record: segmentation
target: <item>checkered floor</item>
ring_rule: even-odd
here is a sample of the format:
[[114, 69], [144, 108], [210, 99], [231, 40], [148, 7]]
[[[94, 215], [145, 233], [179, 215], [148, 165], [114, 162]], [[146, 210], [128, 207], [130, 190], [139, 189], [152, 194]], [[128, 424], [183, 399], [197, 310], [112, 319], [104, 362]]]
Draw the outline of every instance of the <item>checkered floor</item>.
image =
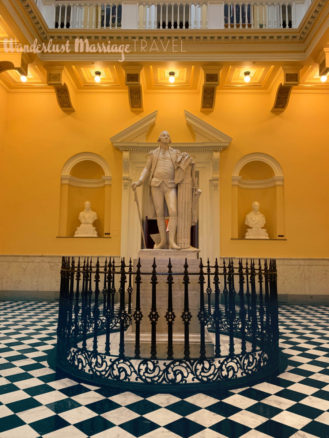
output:
[[150, 396], [99, 388], [77, 382], [55, 372], [47, 366], [47, 352], [55, 343], [57, 315], [57, 303], [34, 301], [2, 301], [0, 308], [0, 437], [58, 437], [62, 438], [89, 437], [103, 437], [118, 438], [125, 437], [164, 438], [185, 437], [204, 438], [227, 437], [275, 437], [279, 438], [292, 437], [298, 438], [329, 437], [329, 306], [281, 306], [280, 312], [281, 346], [284, 352], [289, 355], [289, 366], [285, 372], [270, 381], [249, 387], [231, 391], [220, 397], [197, 394], [186, 396], [162, 394]]

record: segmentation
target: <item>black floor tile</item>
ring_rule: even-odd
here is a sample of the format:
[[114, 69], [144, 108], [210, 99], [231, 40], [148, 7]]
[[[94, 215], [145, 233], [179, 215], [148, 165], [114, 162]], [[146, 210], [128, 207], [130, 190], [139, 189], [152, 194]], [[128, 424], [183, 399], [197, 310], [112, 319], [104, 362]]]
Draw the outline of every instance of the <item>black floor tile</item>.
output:
[[166, 426], [166, 430], [167, 429], [181, 437], [186, 438], [190, 437], [201, 431], [203, 427], [196, 423], [186, 418], [182, 418]]
[[186, 416], [198, 410], [200, 408], [195, 405], [190, 403], [183, 400], [182, 401], [172, 404], [166, 408], [182, 416]]
[[307, 425], [301, 430], [322, 438], [329, 438], [329, 425], [326, 425], [322, 423], [316, 421], [313, 421]]
[[68, 398], [62, 400], [60, 400], [56, 402], [50, 403], [46, 405], [48, 408], [52, 410], [57, 414], [82, 406], [79, 403], [72, 399]]
[[257, 430], [264, 433], [276, 438], [288, 438], [292, 435], [297, 432], [297, 430], [293, 428], [272, 420], [268, 420], [268, 421], [264, 423], [255, 429]]
[[120, 425], [120, 427], [135, 436], [138, 437], [154, 430], [160, 427], [156, 424], [143, 417], [139, 417], [126, 423]]
[[69, 425], [70, 424], [57, 415], [53, 415], [55, 416], [49, 417], [29, 424], [38, 433], [42, 436], [46, 434], [60, 429]]
[[97, 416], [83, 421], [74, 425], [74, 426], [80, 430], [88, 436], [94, 435], [105, 431], [112, 428], [115, 425], [103, 417]]
[[40, 404], [38, 401], [31, 397], [31, 398], [24, 399], [16, 402], [10, 403], [7, 405], [9, 409], [16, 413], [31, 409], [36, 407], [41, 406], [41, 402]]
[[251, 429], [246, 426], [236, 422], [229, 419], [226, 419], [210, 427], [210, 429], [215, 431], [228, 437], [237, 438], [243, 435], [249, 431]]
[[18, 416], [14, 415], [9, 415], [0, 419], [0, 433], [3, 432], [10, 430], [23, 425], [25, 424]]
[[[100, 400], [96, 402], [86, 405], [87, 408], [92, 410], [93, 411], [98, 414], [101, 414], [121, 407], [120, 405], [110, 400], [106, 399], [102, 400]], [[130, 410], [130, 405], [129, 408]]]

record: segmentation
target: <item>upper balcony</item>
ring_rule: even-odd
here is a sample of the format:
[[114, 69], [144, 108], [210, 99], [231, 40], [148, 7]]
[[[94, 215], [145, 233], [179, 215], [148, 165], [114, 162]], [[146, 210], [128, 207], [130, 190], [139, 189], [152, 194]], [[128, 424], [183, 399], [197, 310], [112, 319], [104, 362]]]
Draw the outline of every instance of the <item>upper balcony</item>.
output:
[[297, 29], [313, 0], [211, 0], [206, 1], [198, 0], [193, 1], [151, 0], [140, 2], [136, 0], [94, 0], [90, 1], [82, 0], [35, 0], [38, 7], [46, 22], [49, 29], [76, 29], [95, 30], [120, 29], [163, 30], [168, 31], [172, 30], [201, 29], [282, 29]]

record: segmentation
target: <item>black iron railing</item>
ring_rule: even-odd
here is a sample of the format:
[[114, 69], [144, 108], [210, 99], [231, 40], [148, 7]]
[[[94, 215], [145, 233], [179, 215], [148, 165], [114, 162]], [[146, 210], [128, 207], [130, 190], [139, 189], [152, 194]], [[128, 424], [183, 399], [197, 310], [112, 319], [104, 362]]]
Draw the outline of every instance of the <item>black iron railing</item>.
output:
[[[182, 272], [174, 272], [170, 258], [166, 272], [158, 272], [155, 259], [149, 273], [144, 270], [140, 260], [134, 264], [123, 259], [118, 264], [113, 257], [101, 263], [90, 258], [78, 259], [63, 257], [62, 261], [58, 326], [57, 365], [72, 374], [100, 384], [124, 384], [137, 385], [143, 383], [151, 389], [153, 383], [164, 388], [182, 386], [191, 388], [198, 384], [204, 384], [203, 390], [244, 385], [277, 372], [279, 366], [277, 286], [276, 260], [222, 260], [204, 264], [201, 259], [197, 270], [189, 271], [189, 261], [185, 260]], [[158, 287], [161, 276], [165, 276], [167, 292], [167, 308], [165, 312], [157, 307]], [[159, 355], [159, 324], [161, 317], [166, 319], [166, 357]], [[191, 325], [197, 320], [198, 326], [198, 354], [191, 354]], [[172, 288], [180, 284], [183, 306], [179, 313], [174, 309]], [[182, 356], [175, 356], [175, 336], [177, 323], [181, 323], [182, 343]], [[197, 313], [190, 308], [192, 282], [194, 287], [198, 287], [199, 302]], [[147, 285], [151, 290], [151, 307], [145, 311], [143, 292]], [[142, 349], [145, 330], [149, 335], [149, 348], [147, 353]], [[133, 340], [133, 347], [127, 354], [127, 336]]]

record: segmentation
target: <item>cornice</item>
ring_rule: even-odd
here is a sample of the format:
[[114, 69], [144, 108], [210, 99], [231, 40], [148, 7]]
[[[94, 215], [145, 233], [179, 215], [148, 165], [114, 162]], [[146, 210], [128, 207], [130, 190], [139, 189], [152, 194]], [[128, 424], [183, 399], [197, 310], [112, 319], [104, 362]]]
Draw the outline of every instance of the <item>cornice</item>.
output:
[[244, 179], [240, 176], [233, 176], [232, 179], [232, 185], [240, 187], [246, 189], [256, 189], [269, 188], [277, 186], [283, 186], [284, 182], [284, 180], [283, 176], [274, 176], [274, 177], [262, 180], [248, 180]]
[[[309, 36], [314, 29], [323, 9], [327, 4], [327, 0], [316, 0], [310, 7], [298, 29], [227, 29], [215, 30], [211, 29], [193, 30], [145, 30], [141, 29], [131, 30], [122, 29], [96, 30], [61, 29], [49, 29], [36, 5], [34, 0], [3, 0], [9, 4], [20, 4], [40, 37], [41, 41], [47, 41], [51, 39], [55, 41], [74, 40], [78, 35], [91, 41], [107, 41], [127, 43], [140, 39], [160, 40], [164, 38], [169, 40], [181, 39], [188, 49], [187, 53], [133, 53], [125, 58], [130, 61], [143, 60], [148, 61], [174, 59], [185, 61], [197, 60], [202, 61], [235, 61], [253, 58], [255, 60], [288, 61], [299, 61], [305, 59], [305, 54], [307, 47], [311, 42]], [[54, 55], [40, 55], [40, 59], [47, 61], [76, 61], [99, 58], [99, 54], [92, 56], [85, 54], [56, 54]], [[102, 59], [115, 60], [119, 56], [114, 54], [102, 57]]]
[[[171, 147], [184, 151], [191, 152], [207, 152], [220, 151], [226, 148], [229, 145], [222, 145], [218, 143], [210, 142], [179, 142], [175, 143], [171, 143]], [[113, 143], [114, 147], [121, 151], [138, 152], [144, 152], [146, 153], [158, 147], [158, 143], [154, 142], [130, 142], [126, 143]]]
[[103, 187], [106, 185], [110, 185], [112, 184], [112, 180], [111, 176], [103, 176], [102, 178], [98, 179], [84, 179], [75, 177], [68, 175], [62, 175], [61, 180], [62, 184], [67, 184], [75, 187], [94, 188]]

